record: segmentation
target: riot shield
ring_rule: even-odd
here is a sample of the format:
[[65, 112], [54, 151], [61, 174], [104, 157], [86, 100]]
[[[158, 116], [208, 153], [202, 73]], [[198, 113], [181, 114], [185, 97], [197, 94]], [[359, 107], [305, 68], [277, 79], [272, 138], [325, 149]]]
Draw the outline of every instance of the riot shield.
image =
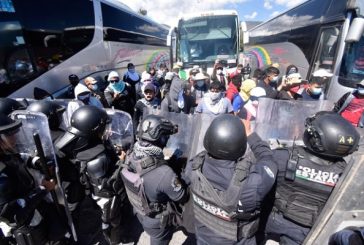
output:
[[[15, 135], [16, 139], [12, 139], [17, 143], [14, 145], [16, 152], [24, 156], [39, 157], [40, 166], [43, 172], [30, 168], [29, 170], [37, 184], [40, 185], [42, 178], [55, 178], [58, 183], [55, 190], [51, 192], [51, 198], [57, 209], [61, 213], [60, 209], [64, 209], [68, 222], [69, 227], [76, 242], [77, 238], [75, 230], [63, 188], [62, 188], [58, 165], [54, 150], [49, 128], [47, 117], [42, 113], [24, 111], [24, 110], [13, 111], [11, 115], [12, 118], [21, 121], [22, 125], [19, 130]], [[50, 171], [50, 167], [54, 167], [54, 173]]]
[[192, 132], [191, 143], [191, 148], [190, 153], [188, 159], [191, 159], [201, 152], [205, 150], [204, 145], [203, 147], [203, 142], [205, 134], [213, 119], [217, 117], [217, 115], [206, 114], [202, 113], [203, 114], [195, 114], [193, 118]]
[[108, 127], [105, 131], [105, 138], [109, 139], [116, 149], [123, 150], [127, 150], [132, 146], [134, 142], [134, 138], [133, 125], [131, 117], [128, 113], [119, 110], [109, 109], [105, 109], [108, 115], [112, 120]]
[[257, 113], [255, 124], [254, 131], [258, 133], [261, 138], [270, 142], [274, 149], [276, 144], [292, 145], [293, 141], [299, 145], [304, 143], [302, 139], [305, 128], [305, 119], [319, 111], [332, 110], [333, 102], [325, 100], [313, 101], [301, 101], [279, 100], [275, 100], [267, 98], [260, 98]]
[[179, 158], [187, 160], [190, 154], [192, 129], [193, 116], [188, 114], [171, 112], [163, 111], [158, 109], [150, 108], [145, 108], [143, 113], [143, 117], [150, 114], [157, 115], [161, 116], [169, 120], [173, 123], [178, 125], [178, 133], [171, 135], [167, 143], [167, 146], [163, 149], [164, 155], [166, 160], [170, 159], [172, 156], [177, 154]]
[[328, 244], [329, 239], [332, 234], [347, 227], [364, 227], [364, 197], [363, 193], [364, 179], [363, 177], [364, 173], [364, 157], [362, 149], [359, 148], [359, 151], [354, 153], [347, 158], [348, 165], [331, 195], [321, 213], [304, 242], [304, 244]]

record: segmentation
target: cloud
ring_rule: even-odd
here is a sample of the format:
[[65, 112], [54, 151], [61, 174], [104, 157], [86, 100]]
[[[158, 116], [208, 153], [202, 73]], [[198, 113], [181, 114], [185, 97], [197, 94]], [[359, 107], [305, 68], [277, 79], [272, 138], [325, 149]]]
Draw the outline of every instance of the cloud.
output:
[[192, 13], [211, 10], [222, 9], [229, 4], [239, 4], [249, 1], [247, 0], [201, 0], [193, 1], [167, 0], [140, 0], [136, 1], [124, 0], [114, 0], [123, 3], [131, 8], [132, 10], [137, 11], [141, 8], [147, 10], [147, 16], [156, 21], [160, 23], [169, 25], [171, 26], [176, 25], [179, 17], [180, 16], [185, 13]]
[[244, 18], [247, 19], [253, 19], [257, 16], [257, 12], [255, 10], [252, 14], [248, 15], [244, 15]]
[[272, 9], [273, 7], [270, 1], [271, 0], [264, 0], [264, 8], [267, 9]]
[[280, 11], [275, 11], [269, 15], [271, 16], [269, 17], [273, 17], [272, 18], [280, 14]]
[[308, 0], [275, 0], [275, 2], [276, 4], [285, 6], [289, 8], [291, 8], [300, 4]]

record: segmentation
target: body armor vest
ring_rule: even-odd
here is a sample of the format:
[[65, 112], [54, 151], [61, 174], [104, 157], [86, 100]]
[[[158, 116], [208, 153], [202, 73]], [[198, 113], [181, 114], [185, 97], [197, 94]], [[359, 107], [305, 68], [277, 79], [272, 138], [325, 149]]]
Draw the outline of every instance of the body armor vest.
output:
[[191, 175], [193, 204], [195, 217], [203, 224], [215, 233], [220, 235], [225, 238], [234, 241], [238, 241], [245, 237], [250, 237], [255, 234], [258, 227], [259, 220], [257, 217], [258, 212], [252, 213], [238, 212], [237, 209], [241, 191], [244, 186], [244, 181], [249, 173], [251, 164], [251, 161], [247, 158], [239, 159], [236, 166], [234, 174], [229, 186], [226, 191], [220, 191], [216, 190], [201, 172], [202, 166], [205, 160], [206, 152], [202, 152], [197, 155], [192, 166], [193, 170]]
[[[124, 182], [126, 191], [130, 202], [135, 209], [137, 213], [143, 216], [148, 216], [154, 218], [159, 214], [165, 210], [166, 205], [161, 203], [150, 203], [147, 198], [145, 193], [143, 181], [143, 175], [144, 175], [162, 165], [166, 163], [162, 160], [158, 159], [148, 156], [141, 159], [135, 159], [131, 154], [129, 160], [125, 161], [128, 162], [121, 172], [122, 178]], [[132, 165], [136, 168], [134, 169], [130, 166]]]
[[276, 198], [274, 206], [287, 218], [303, 226], [311, 227], [320, 213], [346, 166], [345, 161], [330, 162], [312, 155], [300, 147], [289, 149], [290, 155], [288, 162], [285, 176], [277, 176], [277, 183]]

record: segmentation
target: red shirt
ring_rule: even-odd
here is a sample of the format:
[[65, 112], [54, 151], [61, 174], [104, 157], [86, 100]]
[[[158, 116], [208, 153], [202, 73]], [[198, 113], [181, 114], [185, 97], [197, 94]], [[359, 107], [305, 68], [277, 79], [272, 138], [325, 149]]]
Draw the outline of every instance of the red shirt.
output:
[[354, 97], [350, 103], [341, 114], [344, 118], [355, 126], [358, 126], [359, 121], [364, 110], [364, 99], [355, 98]]

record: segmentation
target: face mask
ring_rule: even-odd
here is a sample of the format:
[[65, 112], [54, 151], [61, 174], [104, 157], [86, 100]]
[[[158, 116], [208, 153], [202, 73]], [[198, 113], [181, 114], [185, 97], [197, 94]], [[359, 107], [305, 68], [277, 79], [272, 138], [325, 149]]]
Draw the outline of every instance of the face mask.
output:
[[205, 82], [204, 80], [199, 80], [196, 82], [196, 86], [201, 88], [202, 87], [204, 86]]
[[131, 73], [134, 73], [135, 71], [135, 69], [129, 69], [130, 74]]
[[94, 91], [96, 91], [98, 89], [98, 85], [96, 84], [94, 84], [90, 86], [90, 89]]
[[111, 84], [111, 88], [115, 91], [113, 92], [119, 93], [123, 92], [123, 91], [125, 87], [125, 83], [121, 81], [114, 83]]
[[312, 94], [315, 95], [320, 95], [322, 92], [322, 88], [312, 88], [311, 91]]
[[364, 95], [364, 88], [358, 88], [357, 90], [360, 95]]
[[223, 74], [223, 70], [219, 69], [217, 71], [218, 76], [219, 75]]
[[210, 98], [212, 101], [216, 101], [216, 100], [220, 99], [220, 97], [221, 93], [219, 92], [210, 92]]
[[274, 76], [276, 77], [273, 77], [271, 81], [272, 83], [276, 83], [278, 80], [278, 76]]

